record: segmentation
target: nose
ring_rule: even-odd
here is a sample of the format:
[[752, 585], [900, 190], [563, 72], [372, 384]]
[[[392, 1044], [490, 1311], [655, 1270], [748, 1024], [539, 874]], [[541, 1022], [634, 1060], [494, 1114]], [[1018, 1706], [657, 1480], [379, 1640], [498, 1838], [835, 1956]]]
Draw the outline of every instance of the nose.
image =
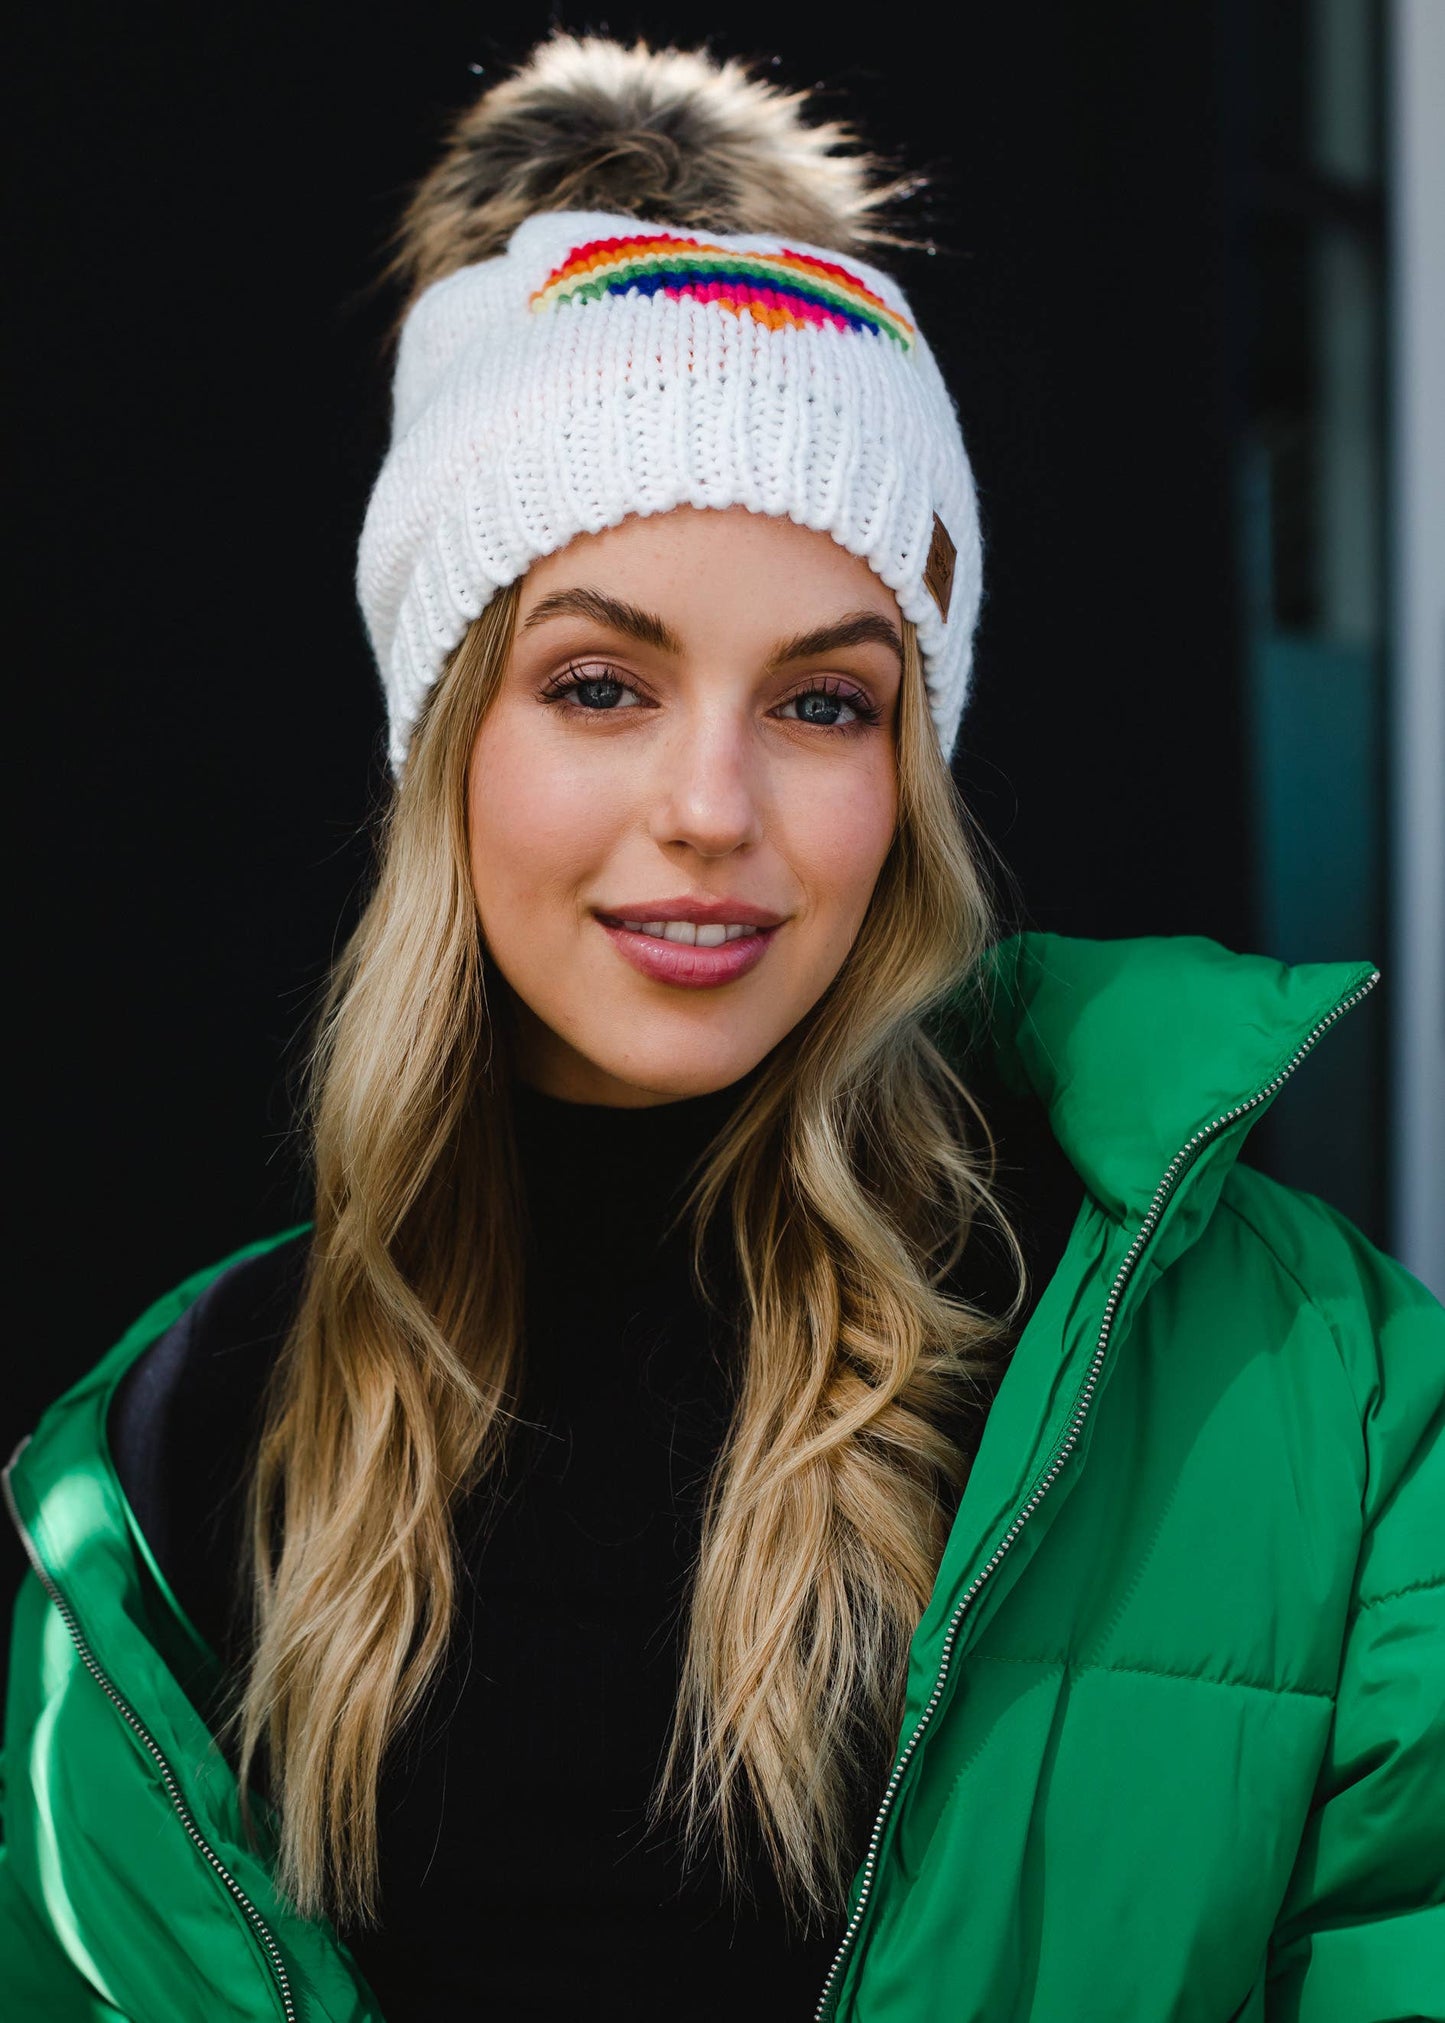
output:
[[714, 709], [681, 718], [657, 748], [649, 831], [662, 848], [686, 847], [705, 857], [725, 857], [756, 843], [763, 833], [760, 758], [743, 719], [723, 709]]

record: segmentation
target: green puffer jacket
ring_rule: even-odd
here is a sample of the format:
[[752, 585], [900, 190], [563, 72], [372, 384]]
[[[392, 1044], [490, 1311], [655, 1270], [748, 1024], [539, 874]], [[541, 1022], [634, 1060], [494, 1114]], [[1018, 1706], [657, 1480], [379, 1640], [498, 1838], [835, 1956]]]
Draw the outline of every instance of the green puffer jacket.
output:
[[[993, 952], [997, 986], [982, 1029], [1011, 1085], [1036, 1091], [1087, 1191], [1065, 1253], [1008, 1365], [912, 1653], [897, 1753], [817, 2015], [843, 2023], [1385, 2023], [1445, 2016], [1445, 1313], [1433, 1295], [1325, 1203], [1238, 1163], [1246, 1133], [1313, 1049], [1378, 980], [1369, 962], [1286, 967], [1191, 937], [1096, 942], [1029, 932]], [[177, 1610], [161, 1624], [140, 1583], [149, 1551], [122, 1499], [103, 1437], [106, 1404], [121, 1373], [213, 1275], [203, 1272], [164, 1298], [47, 1414], [6, 1471], [10, 1505], [34, 1565], [17, 1603], [6, 1733], [6, 1856], [0, 1868], [0, 1968], [6, 2018], [363, 2023], [381, 2012], [331, 1930], [296, 1917], [274, 1890], [268, 1852], [243, 1845], [234, 1783], [183, 1680], [209, 1657]]]

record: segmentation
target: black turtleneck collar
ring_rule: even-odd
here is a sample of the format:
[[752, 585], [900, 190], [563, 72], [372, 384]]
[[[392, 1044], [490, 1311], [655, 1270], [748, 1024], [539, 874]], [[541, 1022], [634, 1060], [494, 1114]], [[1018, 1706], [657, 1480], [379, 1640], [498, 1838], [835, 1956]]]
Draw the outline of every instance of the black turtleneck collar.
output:
[[564, 1257], [605, 1268], [611, 1259], [657, 1248], [670, 1214], [680, 1207], [698, 1164], [753, 1082], [751, 1074], [716, 1092], [637, 1108], [569, 1101], [520, 1082], [513, 1086], [513, 1113], [520, 1174], [527, 1211], [530, 1248], [560, 1262]]
[[570, 1148], [583, 1157], [605, 1162], [617, 1156], [670, 1159], [694, 1157], [726, 1121], [754, 1081], [756, 1071], [721, 1089], [689, 1098], [671, 1099], [641, 1106], [620, 1106], [576, 1101], [549, 1094], [519, 1079], [513, 1084], [513, 1101], [519, 1136], [524, 1145], [545, 1141], [550, 1146]]
[[[605, 1306], [608, 1285], [623, 1273], [673, 1264], [683, 1254], [677, 1236], [667, 1230], [704, 1153], [757, 1079], [757, 1069], [725, 1088], [700, 1096], [633, 1108], [568, 1101], [517, 1082], [513, 1102], [519, 1164], [527, 1215], [529, 1256], [534, 1266], [574, 1278]], [[1006, 1091], [986, 1053], [963, 1064], [964, 1081], [988, 1122], [1000, 1155], [995, 1186], [1028, 1258], [1032, 1306], [1062, 1254], [1082, 1196], [1082, 1183], [1054, 1139], [1045, 1109], [1036, 1097]], [[1005, 1247], [986, 1216], [978, 1223], [950, 1288], [988, 1310], [1003, 1311], [1016, 1283]], [[730, 1270], [730, 1246], [723, 1239], [723, 1214], [708, 1246], [714, 1269]]]

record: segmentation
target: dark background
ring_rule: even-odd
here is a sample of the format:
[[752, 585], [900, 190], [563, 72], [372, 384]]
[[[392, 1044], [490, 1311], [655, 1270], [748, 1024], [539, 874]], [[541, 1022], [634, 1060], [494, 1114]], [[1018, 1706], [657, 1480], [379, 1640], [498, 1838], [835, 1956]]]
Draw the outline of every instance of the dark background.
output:
[[[434, 6], [370, 9], [29, 10], [10, 64], [21, 150], [9, 293], [18, 360], [11, 774], [18, 1175], [0, 1457], [147, 1302], [187, 1273], [305, 1213], [286, 1067], [369, 870], [366, 825], [384, 792], [381, 700], [352, 594], [353, 548], [387, 425], [382, 339], [392, 303], [373, 288], [385, 235], [447, 116], [550, 25], [604, 26], [577, 11]], [[1013, 921], [1079, 934], [1203, 933], [1242, 949], [1262, 942], [1240, 580], [1237, 451], [1262, 402], [1294, 398], [1295, 354], [1261, 313], [1260, 246], [1301, 197], [1275, 100], [1290, 100], [1299, 8], [1093, 0], [1091, 5], [907, 10], [731, 8], [725, 30], [688, 8], [611, 14], [609, 30], [780, 60], [779, 79], [826, 88], [824, 109], [855, 117], [900, 165], [938, 177], [923, 220], [942, 248], [895, 262], [958, 398], [983, 503], [987, 597], [958, 772], [968, 800], [1016, 880]], [[1346, 1208], [1382, 1236], [1381, 1148], [1374, 1144]], [[1382, 1073], [1369, 1003], [1360, 1012], [1365, 1078]], [[1272, 954], [1386, 957], [1354, 942]]]

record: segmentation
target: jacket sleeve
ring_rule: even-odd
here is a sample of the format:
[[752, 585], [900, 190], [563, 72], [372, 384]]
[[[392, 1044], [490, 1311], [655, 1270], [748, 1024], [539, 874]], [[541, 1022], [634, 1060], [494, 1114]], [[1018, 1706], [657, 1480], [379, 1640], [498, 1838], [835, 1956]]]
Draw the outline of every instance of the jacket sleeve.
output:
[[4, 1995], [4, 2015], [14, 2023], [129, 2023], [124, 2013], [105, 2000], [75, 1967], [27, 1898], [0, 1844], [0, 1988]]
[[1357, 1282], [1325, 1307], [1360, 1407], [1365, 1466], [1361, 1542], [1349, 1607], [1332, 1724], [1305, 1833], [1270, 1945], [1266, 2014], [1275, 2023], [1445, 2023], [1445, 1309], [1424, 1286], [1322, 1204], [1350, 1246]]
[[46, 1898], [43, 1861], [38, 1859], [37, 1794], [29, 1769], [31, 1743], [46, 1703], [43, 1632], [53, 1610], [32, 1570], [25, 1571], [16, 1596], [10, 1635], [3, 1752], [0, 1756], [0, 2015], [6, 2023], [132, 2023], [129, 2010], [118, 2007], [79, 1966], [66, 1946]]

